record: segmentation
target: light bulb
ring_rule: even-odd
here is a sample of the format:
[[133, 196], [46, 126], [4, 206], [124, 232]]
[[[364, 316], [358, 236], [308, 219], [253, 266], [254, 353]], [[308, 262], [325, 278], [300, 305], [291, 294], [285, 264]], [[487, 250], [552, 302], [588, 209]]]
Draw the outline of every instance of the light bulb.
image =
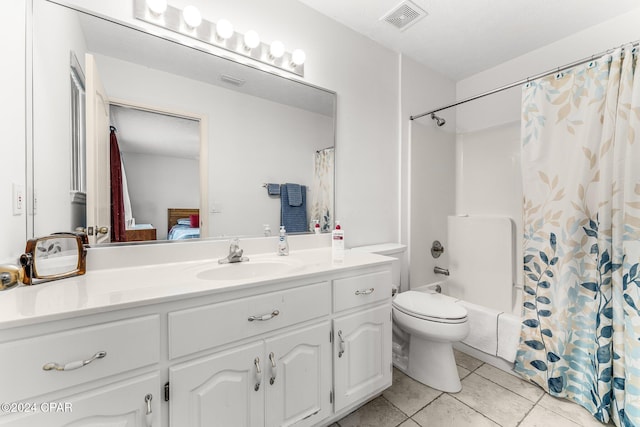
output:
[[216, 33], [220, 38], [224, 40], [230, 38], [233, 34], [234, 32], [232, 24], [228, 21], [224, 19], [220, 19], [216, 25]]
[[283, 56], [285, 50], [284, 45], [282, 42], [276, 40], [271, 43], [269, 52], [271, 57], [275, 59], [279, 58]]
[[166, 11], [167, 7], [167, 0], [146, 0], [146, 3], [148, 8], [153, 14], [157, 15], [161, 15]]
[[202, 21], [202, 17], [199, 10], [194, 6], [190, 5], [183, 8], [183, 17], [185, 22], [188, 26], [192, 28], [196, 28], [200, 25]]
[[306, 59], [306, 55], [304, 51], [300, 49], [295, 49], [292, 53], [292, 63], [294, 66], [298, 66], [303, 65]]
[[244, 36], [244, 44], [247, 49], [253, 49], [260, 45], [260, 38], [257, 32], [252, 30], [249, 30]]

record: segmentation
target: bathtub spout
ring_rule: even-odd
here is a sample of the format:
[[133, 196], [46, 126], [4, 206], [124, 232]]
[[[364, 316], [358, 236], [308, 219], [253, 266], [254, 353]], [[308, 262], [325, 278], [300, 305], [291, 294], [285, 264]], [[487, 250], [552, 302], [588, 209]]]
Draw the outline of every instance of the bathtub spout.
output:
[[443, 268], [436, 266], [433, 271], [434, 271], [435, 274], [441, 274], [447, 276], [450, 274], [448, 269]]

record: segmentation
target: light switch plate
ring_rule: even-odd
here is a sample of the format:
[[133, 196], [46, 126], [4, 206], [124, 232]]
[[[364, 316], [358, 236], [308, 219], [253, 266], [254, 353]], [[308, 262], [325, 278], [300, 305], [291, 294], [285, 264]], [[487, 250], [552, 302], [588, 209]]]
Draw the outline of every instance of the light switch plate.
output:
[[12, 185], [12, 197], [13, 215], [18, 216], [23, 214], [25, 209], [25, 197], [24, 186], [14, 183]]

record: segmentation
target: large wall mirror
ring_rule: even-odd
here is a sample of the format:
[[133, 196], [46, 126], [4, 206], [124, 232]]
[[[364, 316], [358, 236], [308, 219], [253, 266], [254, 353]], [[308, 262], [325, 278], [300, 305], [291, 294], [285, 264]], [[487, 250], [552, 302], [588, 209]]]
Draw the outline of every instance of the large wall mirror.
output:
[[[127, 241], [248, 236], [264, 235], [266, 226], [276, 234], [283, 217], [297, 219], [290, 232], [309, 232], [317, 219], [324, 231], [328, 231], [333, 220], [336, 93], [238, 63], [151, 33], [46, 0], [33, 0], [32, 188], [33, 204], [27, 237], [87, 227], [94, 233], [93, 243], [110, 242], [111, 223], [102, 223], [101, 209], [111, 209], [110, 187], [115, 169], [109, 151], [114, 133], [120, 151], [120, 178], [126, 214]], [[305, 218], [300, 220], [303, 207]]]

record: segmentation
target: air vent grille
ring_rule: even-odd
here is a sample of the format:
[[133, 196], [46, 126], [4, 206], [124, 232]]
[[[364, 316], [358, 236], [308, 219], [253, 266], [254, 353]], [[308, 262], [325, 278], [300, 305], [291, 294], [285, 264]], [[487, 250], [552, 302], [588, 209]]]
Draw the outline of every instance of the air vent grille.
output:
[[399, 29], [403, 31], [427, 15], [427, 12], [426, 12], [414, 3], [410, 1], [404, 1], [398, 5], [384, 16], [380, 19], [389, 23]]

